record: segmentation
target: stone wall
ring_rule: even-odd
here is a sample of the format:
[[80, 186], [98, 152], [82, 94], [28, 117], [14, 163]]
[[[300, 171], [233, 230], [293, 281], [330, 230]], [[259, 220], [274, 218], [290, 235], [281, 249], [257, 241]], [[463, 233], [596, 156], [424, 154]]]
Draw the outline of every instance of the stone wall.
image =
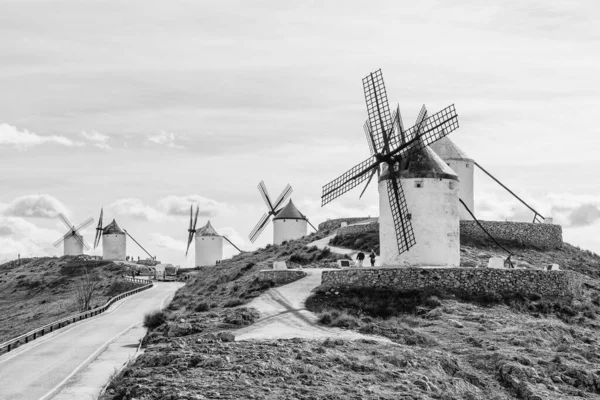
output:
[[361, 221], [370, 218], [368, 217], [364, 217], [360, 218], [341, 218], [328, 220], [319, 224], [318, 229], [319, 231], [335, 229], [340, 228], [342, 222], [346, 222], [349, 224]]
[[373, 222], [368, 224], [353, 225], [339, 228], [337, 234], [342, 236], [347, 235], [353, 235], [368, 232], [379, 232], [379, 222]]
[[322, 286], [328, 288], [342, 289], [354, 287], [366, 287], [404, 291], [430, 289], [446, 290], [455, 293], [472, 294], [535, 294], [546, 297], [577, 297], [581, 295], [583, 281], [583, 277], [575, 272], [569, 271], [520, 270], [512, 269], [469, 268], [362, 268], [331, 271], [324, 271], [322, 277]]
[[258, 277], [259, 281], [262, 282], [271, 281], [278, 285], [282, 284], [286, 284], [295, 281], [304, 277], [307, 275], [306, 272], [299, 270], [260, 270]]
[[[560, 225], [548, 224], [500, 221], [480, 221], [483, 227], [497, 240], [501, 242], [510, 242], [525, 246], [531, 246], [543, 249], [553, 249], [562, 247], [563, 242], [562, 237], [562, 228]], [[475, 221], [460, 221], [460, 231], [461, 237], [480, 239], [487, 239], [488, 237], [478, 225]]]

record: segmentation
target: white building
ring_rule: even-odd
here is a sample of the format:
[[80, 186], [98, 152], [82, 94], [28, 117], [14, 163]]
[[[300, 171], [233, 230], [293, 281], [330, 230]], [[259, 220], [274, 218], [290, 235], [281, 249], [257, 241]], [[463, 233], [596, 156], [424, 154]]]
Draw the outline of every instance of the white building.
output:
[[102, 235], [103, 257], [104, 260], [115, 260], [124, 261], [126, 258], [126, 235], [113, 218], [113, 221], [103, 229]]
[[83, 238], [79, 233], [69, 233], [64, 241], [64, 255], [79, 255], [83, 254]]
[[195, 266], [212, 266], [216, 265], [216, 262], [222, 260], [223, 256], [223, 238], [221, 235], [220, 236], [208, 220], [206, 225], [196, 231], [195, 238]]
[[458, 196], [459, 184], [457, 174], [430, 148], [426, 147], [406, 158], [399, 167], [399, 171], [394, 171], [392, 176], [399, 177], [406, 199], [406, 203], [416, 242], [408, 251], [399, 254], [396, 234], [388, 197], [387, 181], [392, 175], [385, 165], [379, 181], [380, 222], [380, 249], [381, 265], [386, 266], [435, 266], [458, 267], [460, 263], [459, 206]]
[[307, 222], [306, 218], [295, 206], [291, 199], [287, 205], [280, 210], [273, 219], [274, 231], [273, 244], [278, 245], [284, 241], [297, 239], [307, 235]]
[[[475, 214], [474, 203], [474, 169], [475, 167], [473, 159], [469, 158], [464, 151], [457, 146], [447, 135], [431, 145], [431, 149], [458, 175], [459, 183], [459, 196], [471, 211]], [[459, 204], [459, 210], [460, 220], [471, 220], [472, 218], [462, 204]]]

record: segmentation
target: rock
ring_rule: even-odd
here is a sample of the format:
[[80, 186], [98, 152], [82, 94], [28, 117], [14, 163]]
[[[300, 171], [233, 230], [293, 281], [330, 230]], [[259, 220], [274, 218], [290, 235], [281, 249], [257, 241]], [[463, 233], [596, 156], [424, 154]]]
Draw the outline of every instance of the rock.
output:
[[233, 333], [229, 332], [219, 332], [217, 335], [218, 338], [223, 342], [233, 342], [235, 339], [235, 337]]
[[448, 321], [449, 325], [454, 327], [457, 328], [464, 328], [464, 325], [458, 321], [457, 321], [453, 319], [449, 319]]

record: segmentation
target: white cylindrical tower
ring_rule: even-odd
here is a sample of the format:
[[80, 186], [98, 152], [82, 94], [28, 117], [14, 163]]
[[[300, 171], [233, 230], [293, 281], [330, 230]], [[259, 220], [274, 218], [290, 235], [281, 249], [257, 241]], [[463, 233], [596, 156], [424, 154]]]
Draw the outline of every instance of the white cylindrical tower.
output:
[[273, 240], [273, 244], [278, 245], [284, 241], [297, 239], [307, 235], [307, 222], [306, 218], [295, 206], [291, 199], [286, 206], [279, 211], [273, 219], [274, 232]]
[[[462, 199], [470, 210], [475, 214], [474, 203], [474, 161], [447, 136], [445, 136], [431, 145], [432, 150], [458, 175], [459, 185], [459, 198]], [[462, 204], [459, 204], [459, 210], [460, 220], [472, 220], [471, 216], [467, 211]]]
[[75, 232], [75, 234], [71, 233], [66, 238], [64, 241], [64, 255], [79, 255], [83, 254], [83, 237]]
[[[380, 227], [380, 257], [383, 266], [396, 266], [407, 267], [416, 266], [458, 267], [460, 262], [459, 208], [458, 193], [459, 188], [457, 176], [430, 148], [426, 148], [413, 154], [403, 161], [399, 169], [392, 174], [384, 167], [379, 181]], [[405, 194], [406, 204], [416, 243], [407, 251], [399, 254], [396, 232], [388, 195], [387, 180], [397, 176]]]
[[218, 234], [209, 221], [208, 221], [206, 225], [201, 228], [196, 232], [195, 239], [195, 266], [212, 266], [216, 265], [216, 262], [222, 260], [223, 256], [223, 237]]
[[115, 260], [124, 261], [126, 258], [126, 235], [113, 218], [113, 221], [103, 229], [102, 237], [103, 255], [103, 260]]

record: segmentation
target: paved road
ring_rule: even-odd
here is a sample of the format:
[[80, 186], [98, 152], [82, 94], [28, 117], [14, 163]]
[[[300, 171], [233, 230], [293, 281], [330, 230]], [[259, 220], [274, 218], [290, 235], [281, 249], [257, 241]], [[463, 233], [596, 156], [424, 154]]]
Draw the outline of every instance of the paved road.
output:
[[0, 399], [20, 400], [31, 399], [50, 399], [54, 397], [62, 399], [82, 399], [95, 398], [112, 373], [133, 355], [145, 330], [140, 328], [145, 313], [163, 307], [183, 283], [158, 283], [152, 288], [120, 301], [104, 314], [62, 329], [21, 347], [14, 351], [0, 357]]
[[389, 343], [388, 339], [375, 336], [365, 335], [352, 331], [322, 326], [317, 323], [317, 315], [305, 309], [305, 301], [310, 295], [313, 289], [321, 284], [322, 269], [303, 269], [308, 275], [304, 278], [286, 285], [270, 289], [243, 307], [255, 307], [260, 313], [260, 319], [253, 324], [235, 332], [236, 340], [254, 340], [303, 338], [307, 339], [336, 338], [351, 340], [366, 338]]

